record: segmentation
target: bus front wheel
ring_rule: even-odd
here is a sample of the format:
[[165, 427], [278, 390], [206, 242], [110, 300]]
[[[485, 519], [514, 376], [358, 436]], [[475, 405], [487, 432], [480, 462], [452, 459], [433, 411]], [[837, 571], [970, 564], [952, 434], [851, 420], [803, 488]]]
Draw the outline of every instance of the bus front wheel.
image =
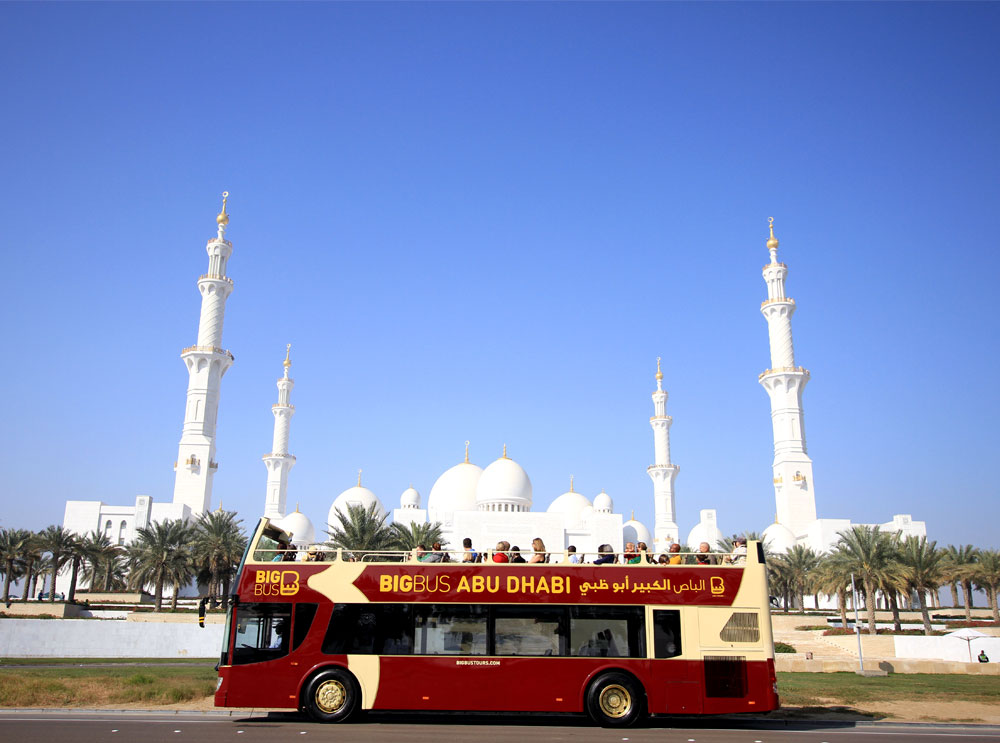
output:
[[644, 709], [644, 694], [641, 686], [632, 676], [622, 673], [610, 672], [601, 675], [590, 684], [586, 697], [586, 705], [587, 713], [594, 722], [605, 727], [627, 727], [633, 725], [642, 717]]
[[305, 689], [304, 698], [304, 706], [309, 715], [317, 721], [327, 723], [344, 722], [354, 715], [359, 705], [360, 693], [356, 680], [348, 671], [338, 668], [331, 668], [320, 672], [311, 678]]

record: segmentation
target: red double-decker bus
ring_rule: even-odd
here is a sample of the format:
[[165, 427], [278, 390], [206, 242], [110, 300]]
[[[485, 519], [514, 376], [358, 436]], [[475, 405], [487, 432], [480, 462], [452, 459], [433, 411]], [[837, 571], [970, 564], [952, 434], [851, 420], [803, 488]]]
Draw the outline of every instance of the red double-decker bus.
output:
[[320, 561], [290, 561], [289, 537], [263, 518], [249, 543], [229, 602], [215, 706], [300, 709], [322, 722], [341, 722], [364, 710], [490, 711], [587, 713], [598, 725], [627, 727], [648, 714], [689, 715], [770, 711], [779, 707], [763, 550], [751, 541], [744, 565], [570, 564], [567, 556], [552, 555], [548, 564], [422, 563], [411, 555], [329, 553]]

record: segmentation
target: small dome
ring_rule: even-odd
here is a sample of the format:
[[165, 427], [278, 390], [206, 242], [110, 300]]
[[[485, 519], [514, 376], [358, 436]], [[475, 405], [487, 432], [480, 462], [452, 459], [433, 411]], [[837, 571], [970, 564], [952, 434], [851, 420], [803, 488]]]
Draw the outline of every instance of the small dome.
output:
[[701, 542], [707, 542], [711, 550], [719, 549], [719, 543], [724, 539], [724, 535], [713, 522], [702, 521], [702, 522], [694, 526], [689, 533], [687, 539], [687, 545], [696, 550], [698, 546]]
[[509, 458], [502, 457], [491, 464], [483, 471], [476, 488], [476, 499], [479, 510], [486, 511], [530, 511], [532, 502], [532, 486], [527, 474], [521, 466]]
[[611, 497], [603, 491], [594, 498], [593, 505], [594, 510], [599, 513], [613, 513], [613, 501]]
[[445, 471], [435, 482], [428, 496], [427, 509], [436, 513], [449, 513], [457, 511], [476, 511], [476, 488], [483, 470], [476, 465], [468, 462], [462, 462]]
[[645, 542], [652, 550], [653, 540], [649, 531], [641, 522], [631, 519], [623, 524], [623, 543], [633, 542], [631, 543]]
[[297, 510], [281, 518], [274, 521], [274, 525], [283, 531], [291, 535], [292, 542], [296, 545], [307, 545], [315, 542], [315, 530], [313, 525], [309, 518]]
[[558, 513], [565, 516], [567, 522], [574, 523], [582, 519], [584, 510], [589, 508], [593, 510], [591, 503], [584, 495], [571, 490], [559, 496], [551, 503], [547, 509], [547, 513]]
[[775, 522], [765, 529], [762, 535], [762, 540], [769, 553], [774, 554], [786, 554], [796, 543], [796, 538], [792, 531], [787, 527], [779, 523]]
[[402, 494], [400, 499], [401, 509], [420, 509], [420, 495], [418, 491], [410, 485]]
[[371, 490], [362, 486], [355, 486], [343, 492], [336, 498], [331, 506], [328, 517], [328, 524], [335, 525], [340, 523], [336, 512], [348, 513], [348, 506], [358, 505], [365, 509], [369, 508], [372, 503], [376, 504], [376, 513], [381, 516], [385, 516], [387, 512], [378, 498]]

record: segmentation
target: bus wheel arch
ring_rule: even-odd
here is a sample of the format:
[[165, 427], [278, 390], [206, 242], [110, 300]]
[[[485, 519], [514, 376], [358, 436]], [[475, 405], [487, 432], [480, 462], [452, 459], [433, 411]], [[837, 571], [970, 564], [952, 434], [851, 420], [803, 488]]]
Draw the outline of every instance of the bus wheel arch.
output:
[[645, 717], [647, 704], [644, 686], [634, 674], [621, 669], [606, 669], [597, 673], [587, 686], [584, 696], [584, 707], [591, 720], [604, 727], [630, 727]]
[[355, 716], [361, 705], [361, 692], [360, 685], [354, 675], [346, 668], [334, 665], [323, 667], [312, 672], [303, 686], [300, 698], [300, 708], [305, 710], [313, 720], [326, 723], [337, 723], [344, 722]]

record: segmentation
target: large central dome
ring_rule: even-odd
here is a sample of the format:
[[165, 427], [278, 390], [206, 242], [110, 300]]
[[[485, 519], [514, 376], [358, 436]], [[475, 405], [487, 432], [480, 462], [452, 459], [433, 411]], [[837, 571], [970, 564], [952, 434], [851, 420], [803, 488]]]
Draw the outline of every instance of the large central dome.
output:
[[427, 507], [428, 511], [436, 514], [460, 511], [473, 511], [477, 509], [476, 494], [476, 488], [483, 470], [479, 467], [466, 461], [452, 467], [442, 474], [434, 484], [428, 496]]
[[532, 498], [532, 486], [527, 474], [521, 466], [507, 457], [505, 449], [505, 455], [491, 464], [483, 471], [476, 488], [476, 500], [479, 511], [510, 511], [525, 512], [531, 510]]

